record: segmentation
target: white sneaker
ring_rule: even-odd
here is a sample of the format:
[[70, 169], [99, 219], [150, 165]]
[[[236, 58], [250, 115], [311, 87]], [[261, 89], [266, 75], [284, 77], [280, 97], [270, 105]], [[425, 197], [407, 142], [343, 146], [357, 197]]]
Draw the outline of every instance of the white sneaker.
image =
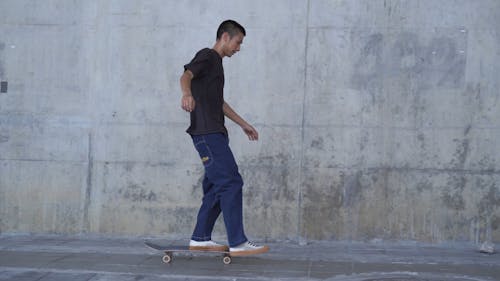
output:
[[228, 246], [219, 244], [211, 240], [209, 241], [200, 241], [190, 240], [189, 246], [189, 250], [204, 251], [228, 251], [229, 247]]
[[268, 252], [269, 250], [269, 246], [259, 246], [251, 242], [248, 241], [235, 247], [230, 247], [230, 252], [231, 256], [242, 256], [258, 254]]

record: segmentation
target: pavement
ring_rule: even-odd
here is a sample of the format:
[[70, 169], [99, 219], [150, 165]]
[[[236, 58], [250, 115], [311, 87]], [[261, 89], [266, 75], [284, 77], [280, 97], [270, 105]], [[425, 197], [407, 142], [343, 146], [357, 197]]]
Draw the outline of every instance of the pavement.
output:
[[162, 253], [146, 247], [143, 243], [145, 239], [162, 244], [183, 245], [188, 241], [159, 239], [152, 237], [118, 238], [86, 235], [77, 236], [0, 234], [0, 280], [47, 281], [67, 280], [71, 281], [138, 280], [147, 281], [176, 280], [305, 280], [354, 281], [458, 281], [483, 281], [500, 280], [500, 254], [484, 254], [479, 252], [477, 245], [463, 243], [433, 244], [426, 244], [414, 242], [388, 242], [376, 240], [369, 242], [312, 242], [302, 245], [290, 241], [267, 243], [271, 248], [270, 252], [262, 255], [245, 257], [233, 257], [230, 265], [223, 264], [222, 257], [214, 254], [183, 254], [175, 255], [171, 264], [162, 263]]

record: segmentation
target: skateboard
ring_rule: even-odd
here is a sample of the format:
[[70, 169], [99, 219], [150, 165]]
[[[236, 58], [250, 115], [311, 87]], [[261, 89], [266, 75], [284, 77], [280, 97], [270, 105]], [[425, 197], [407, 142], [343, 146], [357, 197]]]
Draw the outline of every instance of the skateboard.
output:
[[194, 253], [213, 254], [217, 254], [223, 256], [222, 262], [227, 265], [231, 263], [232, 259], [229, 251], [213, 251], [191, 250], [190, 251], [189, 246], [169, 246], [156, 244], [151, 242], [145, 241], [145, 245], [153, 249], [164, 252], [164, 256], [162, 257], [162, 261], [167, 264], [171, 263], [173, 259], [173, 253]]

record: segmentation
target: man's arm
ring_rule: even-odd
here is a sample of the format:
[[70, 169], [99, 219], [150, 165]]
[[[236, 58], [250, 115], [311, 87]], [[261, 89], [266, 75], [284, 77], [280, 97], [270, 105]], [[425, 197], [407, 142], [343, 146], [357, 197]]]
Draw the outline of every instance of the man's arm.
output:
[[194, 109], [195, 105], [195, 101], [192, 95], [191, 90], [191, 79], [192, 81], [194, 75], [193, 74], [190, 70], [186, 70], [182, 75], [180, 79], [180, 83], [182, 94], [181, 105], [182, 109], [183, 109], [188, 112], [192, 112]]
[[249, 140], [258, 140], [258, 133], [255, 128], [254, 128], [249, 124], [241, 117], [224, 101], [223, 108], [224, 115], [240, 126], [248, 136]]

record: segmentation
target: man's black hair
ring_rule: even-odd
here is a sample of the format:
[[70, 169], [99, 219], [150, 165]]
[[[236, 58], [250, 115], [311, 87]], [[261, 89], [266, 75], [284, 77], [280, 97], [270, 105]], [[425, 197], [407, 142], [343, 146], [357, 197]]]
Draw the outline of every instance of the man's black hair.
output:
[[220, 39], [222, 35], [224, 32], [228, 32], [231, 38], [237, 34], [237, 33], [241, 33], [245, 36], [246, 36], [246, 32], [243, 26], [233, 20], [226, 20], [220, 24], [217, 31], [217, 35], [216, 39]]

